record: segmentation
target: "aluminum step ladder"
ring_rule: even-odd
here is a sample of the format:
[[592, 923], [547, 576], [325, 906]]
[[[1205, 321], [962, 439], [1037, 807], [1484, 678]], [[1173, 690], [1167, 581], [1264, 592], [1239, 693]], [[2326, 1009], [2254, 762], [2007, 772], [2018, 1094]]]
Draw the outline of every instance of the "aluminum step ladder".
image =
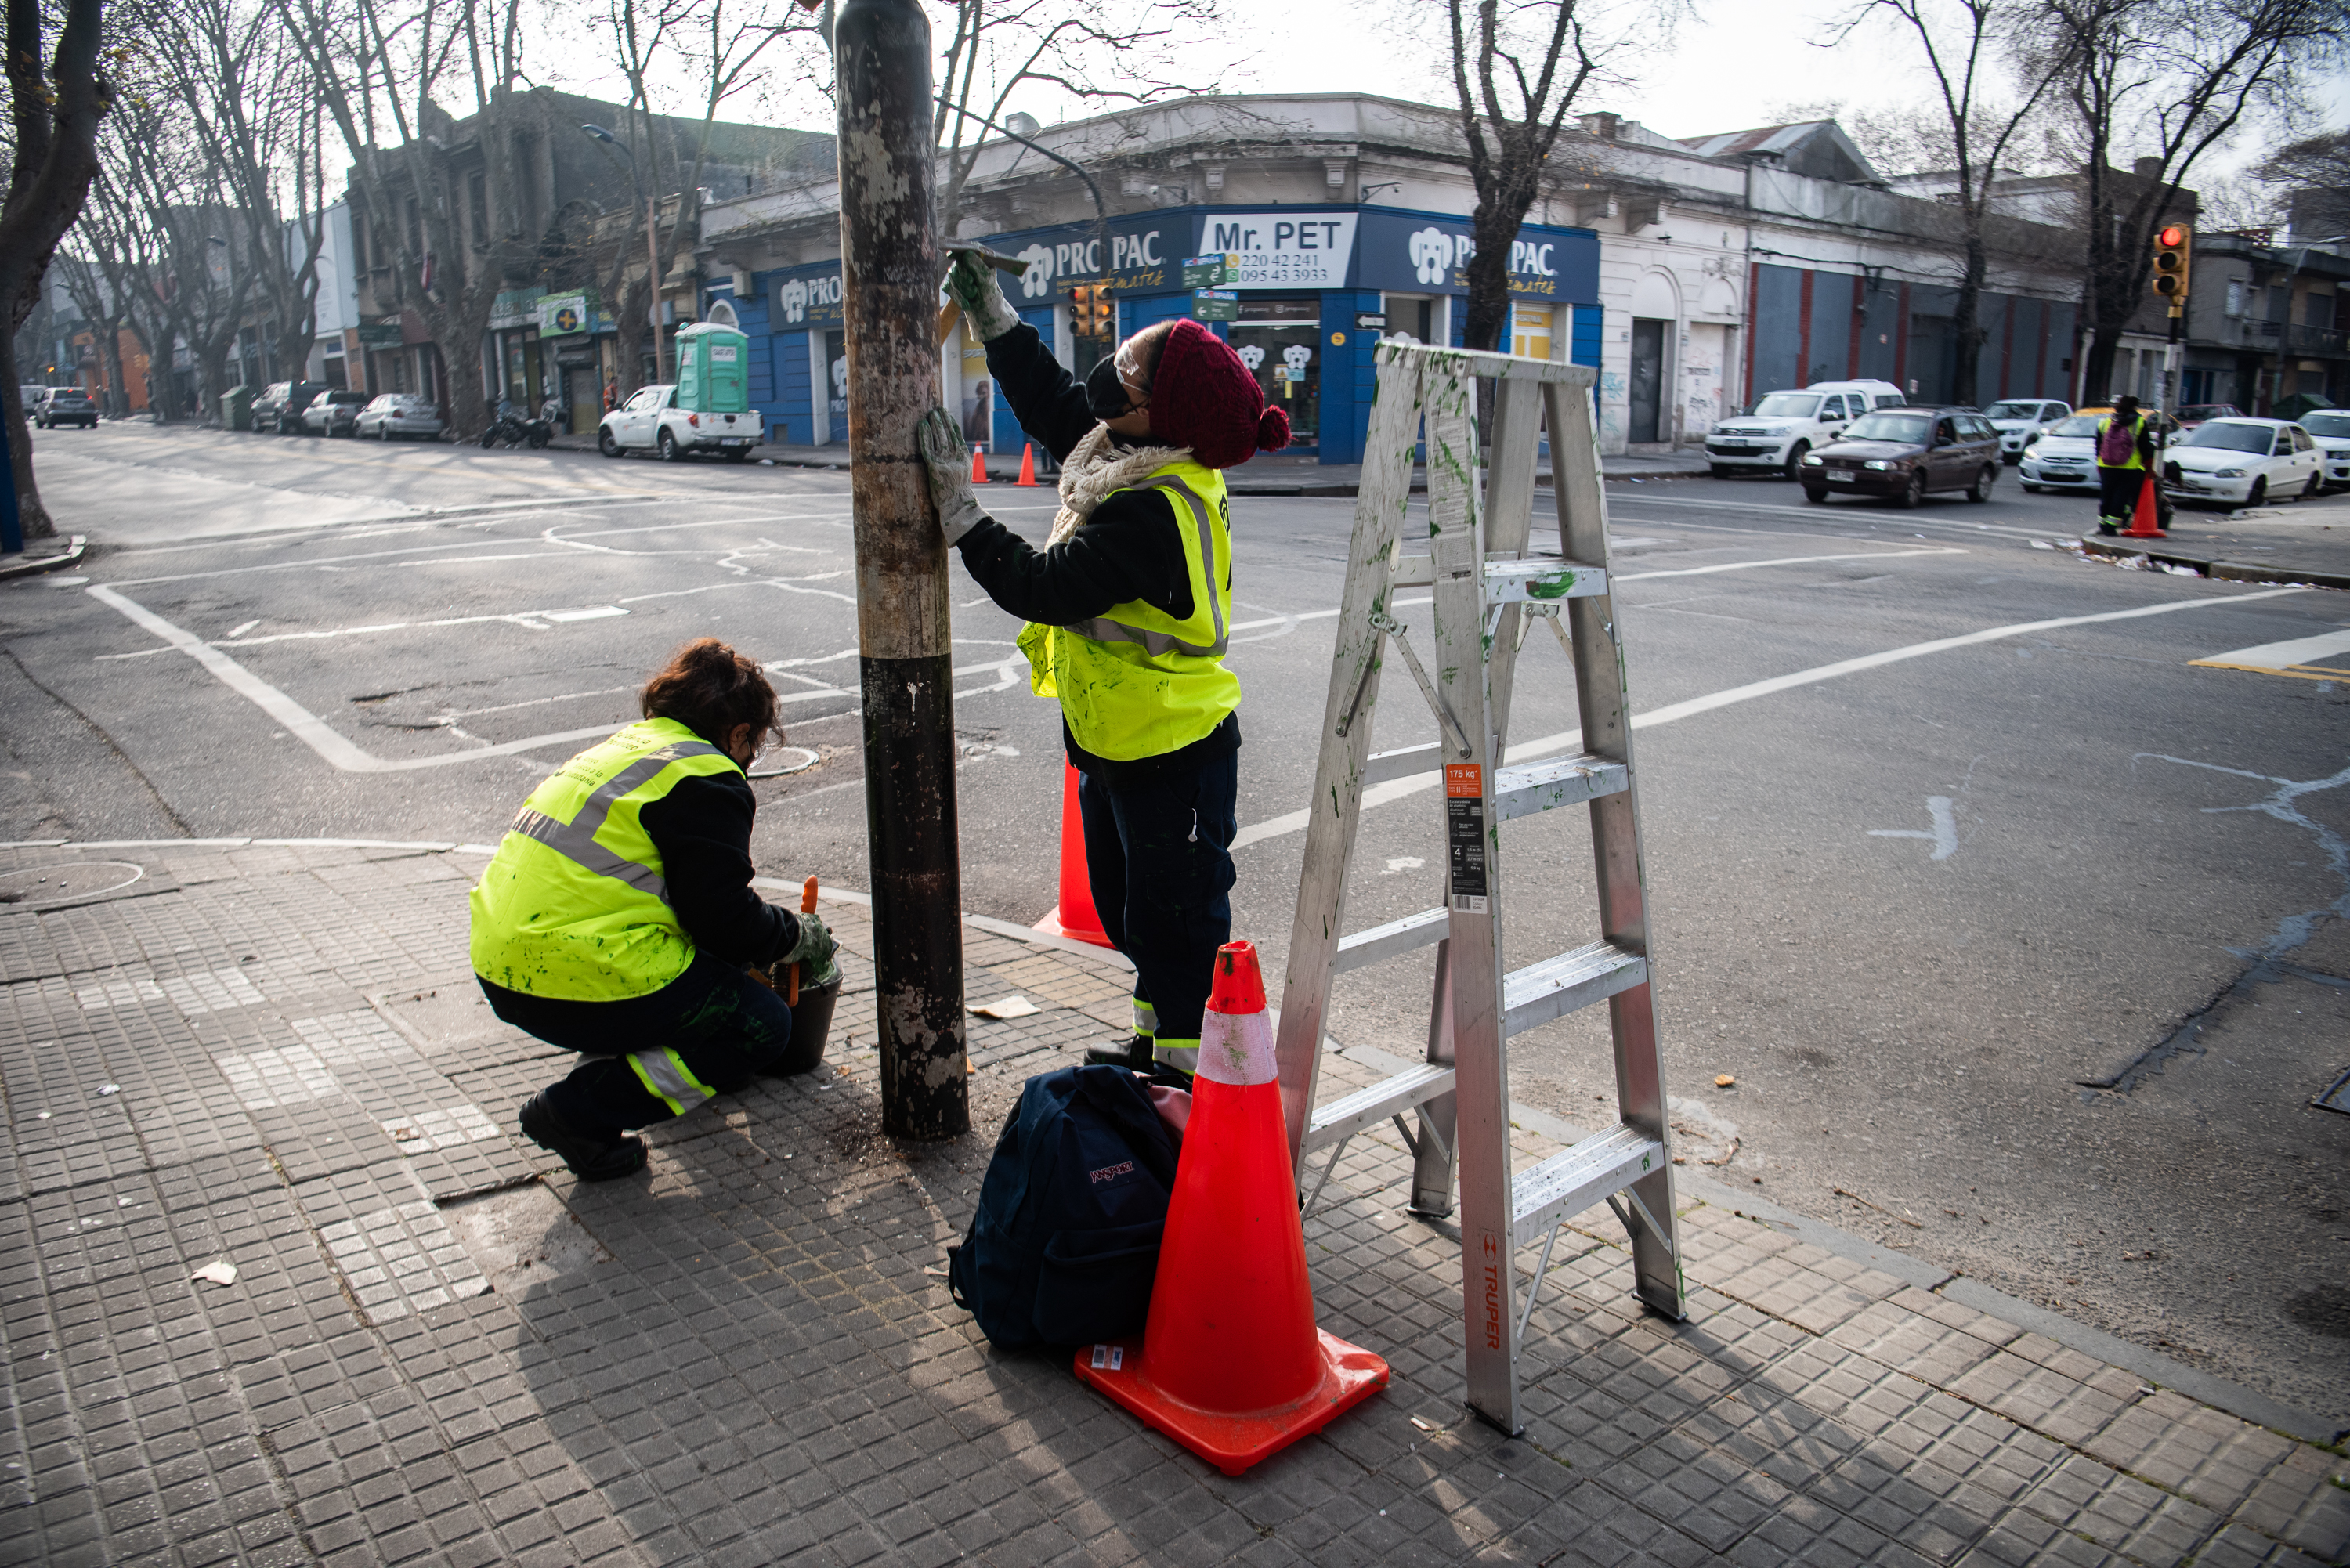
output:
[[[1638, 1296], [1677, 1321], [1685, 1313], [1620, 642], [1608, 593], [1608, 550], [1592, 404], [1593, 368], [1388, 342], [1376, 350], [1378, 383], [1349, 556], [1276, 1042], [1284, 1112], [1296, 1175], [1309, 1210], [1353, 1136], [1391, 1120], [1413, 1154], [1412, 1210], [1431, 1217], [1451, 1213], [1457, 1154], [1469, 1405], [1507, 1433], [1522, 1430], [1516, 1355], [1561, 1224], [1605, 1200], [1629, 1232]], [[1506, 1042], [1513, 1035], [1604, 1000], [1611, 1011], [1619, 1123], [1513, 1178]], [[1425, 1061], [1384, 1082], [1317, 1106], [1315, 1094], [1334, 977], [1432, 945], [1438, 950]], [[1503, 967], [1503, 915], [1508, 902], [1544, 885], [1540, 870], [1505, 889], [1500, 826], [1516, 817], [1587, 805], [1595, 846], [1599, 940], [1513, 971]], [[1363, 794], [1378, 784], [1442, 770], [1446, 905], [1345, 935], [1348, 877]], [[1582, 724], [1579, 753], [1503, 766], [1518, 651], [1534, 618], [1547, 619], [1572, 663]], [[1383, 666], [1399, 653], [1438, 722], [1438, 741], [1379, 753], [1371, 750]], [[1562, 556], [1529, 555], [1539, 434], [1547, 414]], [[1399, 589], [1431, 587], [1435, 631], [1425, 659], [1390, 610]], [[1424, 422], [1429, 486], [1427, 530], [1405, 527], [1417, 440]], [[1480, 459], [1474, 410], [1480, 379], [1492, 389], [1491, 449]], [[1538, 1239], [1544, 1251], [1520, 1306], [1516, 1255]]]

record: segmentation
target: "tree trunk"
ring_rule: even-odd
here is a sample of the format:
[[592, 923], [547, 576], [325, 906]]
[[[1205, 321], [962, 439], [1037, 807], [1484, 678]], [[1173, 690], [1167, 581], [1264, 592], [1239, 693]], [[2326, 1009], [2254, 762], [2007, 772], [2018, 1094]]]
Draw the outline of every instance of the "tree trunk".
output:
[[1981, 359], [1983, 336], [1979, 321], [1982, 289], [1987, 269], [1987, 250], [1979, 223], [1970, 223], [1963, 243], [1963, 265], [1954, 308], [1954, 336], [1955, 359], [1951, 402], [1967, 407], [1978, 406]]
[[1471, 216], [1475, 250], [1467, 265], [1469, 290], [1467, 297], [1462, 347], [1473, 350], [1491, 351], [1499, 348], [1511, 307], [1508, 265], [1511, 249], [1531, 200], [1518, 203], [1506, 197], [1497, 201], [1481, 199]]
[[[30, 434], [22, 407], [18, 379], [13, 376], [0, 387], [0, 414], [5, 414], [5, 427], [10, 462], [15, 480], [23, 535], [27, 541], [55, 537], [56, 527], [39, 497], [31, 455]], [[4, 312], [0, 312], [0, 360], [15, 366], [16, 331]]]

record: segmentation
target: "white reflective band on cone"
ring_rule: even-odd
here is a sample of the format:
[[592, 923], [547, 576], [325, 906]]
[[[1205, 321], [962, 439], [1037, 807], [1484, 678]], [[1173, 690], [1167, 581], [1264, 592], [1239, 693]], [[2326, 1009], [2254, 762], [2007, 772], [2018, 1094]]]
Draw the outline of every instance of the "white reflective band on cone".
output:
[[1276, 1082], [1274, 1039], [1269, 1014], [1263, 1011], [1243, 1014], [1230, 1014], [1209, 1010], [1204, 1015], [1198, 1059], [1197, 1076], [1232, 1086], [1249, 1086]]

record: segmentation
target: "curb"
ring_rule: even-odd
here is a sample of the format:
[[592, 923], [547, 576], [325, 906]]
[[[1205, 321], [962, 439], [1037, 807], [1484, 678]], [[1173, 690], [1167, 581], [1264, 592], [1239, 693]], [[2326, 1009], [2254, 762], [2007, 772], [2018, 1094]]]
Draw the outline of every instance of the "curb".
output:
[[0, 565], [0, 581], [37, 575], [77, 564], [86, 556], [88, 536], [73, 534], [64, 550], [36, 556], [27, 554]]
[[2081, 546], [2087, 553], [2116, 559], [2141, 558], [2161, 565], [2186, 566], [2213, 579], [2291, 586], [2306, 586], [2350, 591], [2350, 573], [2327, 572], [2263, 564], [2230, 561], [2156, 545], [2144, 547], [2094, 535], [2082, 538]]

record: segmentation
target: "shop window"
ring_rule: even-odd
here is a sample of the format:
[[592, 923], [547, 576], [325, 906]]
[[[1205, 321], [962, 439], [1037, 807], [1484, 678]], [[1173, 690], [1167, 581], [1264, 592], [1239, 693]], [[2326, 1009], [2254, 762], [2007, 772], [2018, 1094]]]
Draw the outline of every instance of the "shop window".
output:
[[1320, 296], [1242, 298], [1238, 320], [1231, 326], [1229, 342], [1257, 379], [1269, 404], [1283, 409], [1289, 420], [1295, 442], [1302, 446], [1318, 446], [1318, 410], [1321, 378]]

